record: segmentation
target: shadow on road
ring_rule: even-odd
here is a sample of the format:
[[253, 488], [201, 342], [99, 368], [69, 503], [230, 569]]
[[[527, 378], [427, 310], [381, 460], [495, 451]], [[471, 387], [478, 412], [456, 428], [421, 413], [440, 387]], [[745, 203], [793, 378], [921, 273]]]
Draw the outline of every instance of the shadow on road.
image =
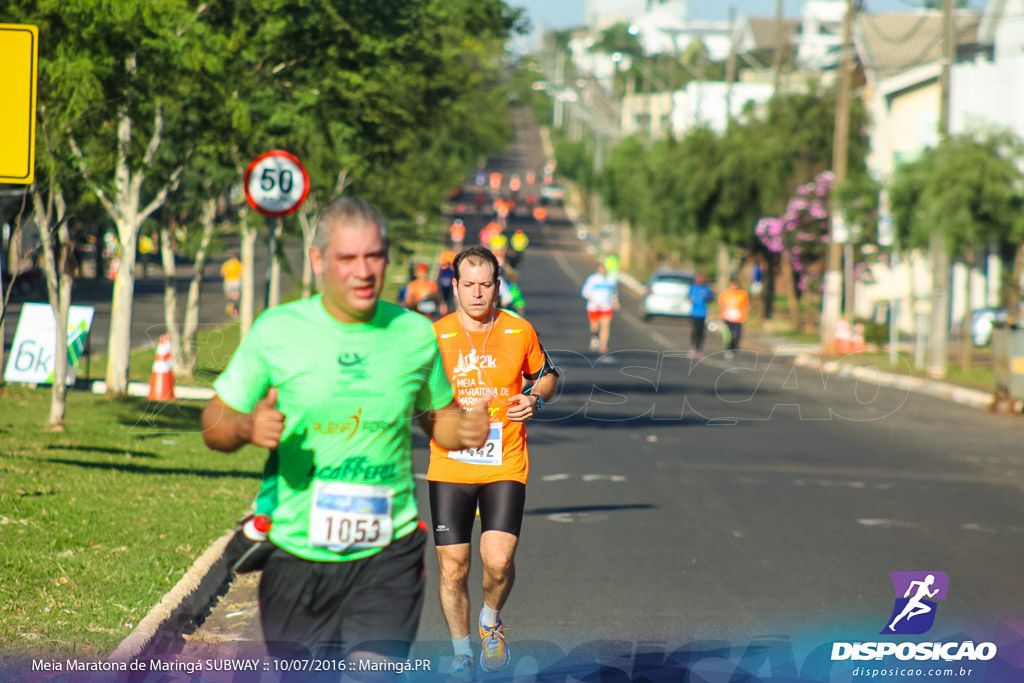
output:
[[659, 507], [651, 504], [623, 504], [621, 505], [604, 505], [582, 506], [552, 507], [538, 508], [524, 511], [523, 515], [545, 515], [567, 513], [574, 513], [597, 512], [631, 510], [654, 509]]

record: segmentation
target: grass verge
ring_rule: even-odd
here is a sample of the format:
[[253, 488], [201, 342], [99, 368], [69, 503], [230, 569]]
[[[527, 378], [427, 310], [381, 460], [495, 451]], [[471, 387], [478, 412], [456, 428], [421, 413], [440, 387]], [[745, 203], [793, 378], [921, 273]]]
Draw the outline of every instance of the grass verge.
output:
[[[141, 399], [110, 400], [79, 391], [68, 392], [65, 434], [43, 432], [51, 395], [49, 387], [30, 389], [16, 384], [0, 387], [0, 579], [0, 671], [7, 660], [50, 655], [102, 656], [110, 652], [183, 575], [194, 560], [248, 510], [257, 490], [266, 453], [250, 447], [229, 456], [206, 450], [199, 433], [200, 403], [157, 404]], [[197, 371], [189, 384], [211, 387], [240, 341], [240, 326], [233, 322], [197, 334]], [[149, 381], [156, 349], [150, 347], [131, 354], [130, 380]], [[81, 379], [103, 379], [107, 357], [96, 355], [81, 370]], [[395, 302], [402, 282], [387, 282], [383, 298]]]
[[[951, 362], [947, 366], [947, 374], [943, 381], [973, 389], [995, 392], [994, 372], [991, 363], [991, 354], [979, 354], [976, 363], [966, 374], [958, 362], [951, 358]], [[915, 369], [913, 354], [902, 352], [897, 353], [897, 363], [893, 365], [888, 351], [868, 351], [861, 353], [855, 353], [835, 358], [843, 362], [864, 366], [874, 366], [883, 371], [900, 372], [908, 372], [911, 376], [929, 379], [929, 375], [923, 370]]]
[[97, 656], [110, 652], [178, 580], [198, 555], [248, 510], [257, 490], [265, 453], [248, 447], [232, 455], [215, 454], [204, 447], [197, 427], [201, 403], [152, 404], [145, 400], [110, 401], [84, 392], [68, 392], [67, 432], [53, 435], [42, 431], [51, 391], [10, 385], [0, 390], [0, 580], [0, 660], [47, 654]]

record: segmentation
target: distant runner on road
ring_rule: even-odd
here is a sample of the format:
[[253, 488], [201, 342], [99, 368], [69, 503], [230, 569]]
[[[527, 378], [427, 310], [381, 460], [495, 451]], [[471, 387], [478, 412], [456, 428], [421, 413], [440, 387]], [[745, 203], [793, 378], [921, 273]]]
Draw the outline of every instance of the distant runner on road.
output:
[[597, 350], [603, 354], [608, 352], [608, 341], [610, 333], [610, 323], [614, 313], [619, 307], [617, 282], [607, 275], [607, 270], [604, 262], [600, 262], [595, 273], [591, 274], [584, 283], [581, 293], [587, 303], [586, 307], [591, 334], [590, 349]]
[[719, 295], [718, 304], [721, 318], [725, 322], [729, 337], [725, 357], [732, 358], [734, 352], [738, 349], [741, 337], [743, 324], [746, 320], [749, 308], [749, 295], [739, 287], [739, 283], [736, 279], [732, 279], [728, 288]]
[[237, 304], [240, 298], [241, 284], [241, 280], [243, 272], [243, 263], [233, 256], [224, 262], [221, 267], [221, 272], [223, 279], [223, 287], [227, 303], [226, 308], [226, 312], [233, 316], [237, 316], [238, 313]]

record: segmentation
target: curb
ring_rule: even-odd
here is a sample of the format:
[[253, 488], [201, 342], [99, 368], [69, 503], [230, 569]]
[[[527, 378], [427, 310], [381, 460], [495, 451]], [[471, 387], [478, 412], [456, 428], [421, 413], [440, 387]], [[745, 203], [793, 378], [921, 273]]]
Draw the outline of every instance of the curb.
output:
[[946, 400], [963, 405], [978, 408], [990, 408], [993, 404], [994, 398], [993, 394], [945, 383], [940, 381], [890, 373], [871, 366], [860, 366], [843, 363], [839, 361], [822, 361], [808, 354], [800, 354], [794, 358], [793, 364], [798, 367], [817, 368], [829, 374], [834, 374], [841, 377], [867, 381], [882, 386], [897, 388]]
[[171, 591], [164, 595], [160, 603], [151, 609], [129, 636], [123, 640], [107, 659], [111, 662], [129, 662], [140, 657], [145, 653], [156, 654], [166, 650], [168, 646], [177, 641], [180, 634], [196, 622], [198, 616], [205, 613], [212, 599], [229, 575], [223, 559], [224, 549], [235, 532], [232, 530], [215, 540], [193, 564]]
[[[183, 385], [176, 385], [174, 388], [175, 399], [207, 400], [212, 399], [216, 392], [211, 388], [207, 387], [199, 387]], [[129, 396], [145, 398], [149, 393], [149, 384], [141, 382], [129, 382], [127, 392]], [[90, 389], [92, 394], [106, 394], [106, 383], [102, 380], [92, 382]]]

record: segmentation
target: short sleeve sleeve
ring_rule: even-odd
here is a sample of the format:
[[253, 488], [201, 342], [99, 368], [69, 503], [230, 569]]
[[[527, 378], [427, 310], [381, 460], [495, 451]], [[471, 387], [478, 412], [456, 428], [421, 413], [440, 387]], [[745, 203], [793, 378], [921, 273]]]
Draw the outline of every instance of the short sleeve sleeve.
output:
[[263, 327], [258, 318], [256, 323], [234, 353], [226, 368], [214, 382], [214, 389], [223, 402], [236, 411], [243, 413], [251, 412], [257, 403], [266, 393], [270, 385], [270, 378], [267, 364], [260, 351], [262, 347], [260, 340]]
[[537, 379], [544, 374], [549, 368], [553, 368], [545, 351], [539, 341], [537, 333], [531, 326], [527, 344], [523, 367], [523, 373], [526, 378], [532, 381]]
[[447, 375], [435, 339], [433, 345], [432, 361], [426, 381], [416, 397], [415, 412], [435, 411], [447, 406], [454, 398], [453, 389]]

